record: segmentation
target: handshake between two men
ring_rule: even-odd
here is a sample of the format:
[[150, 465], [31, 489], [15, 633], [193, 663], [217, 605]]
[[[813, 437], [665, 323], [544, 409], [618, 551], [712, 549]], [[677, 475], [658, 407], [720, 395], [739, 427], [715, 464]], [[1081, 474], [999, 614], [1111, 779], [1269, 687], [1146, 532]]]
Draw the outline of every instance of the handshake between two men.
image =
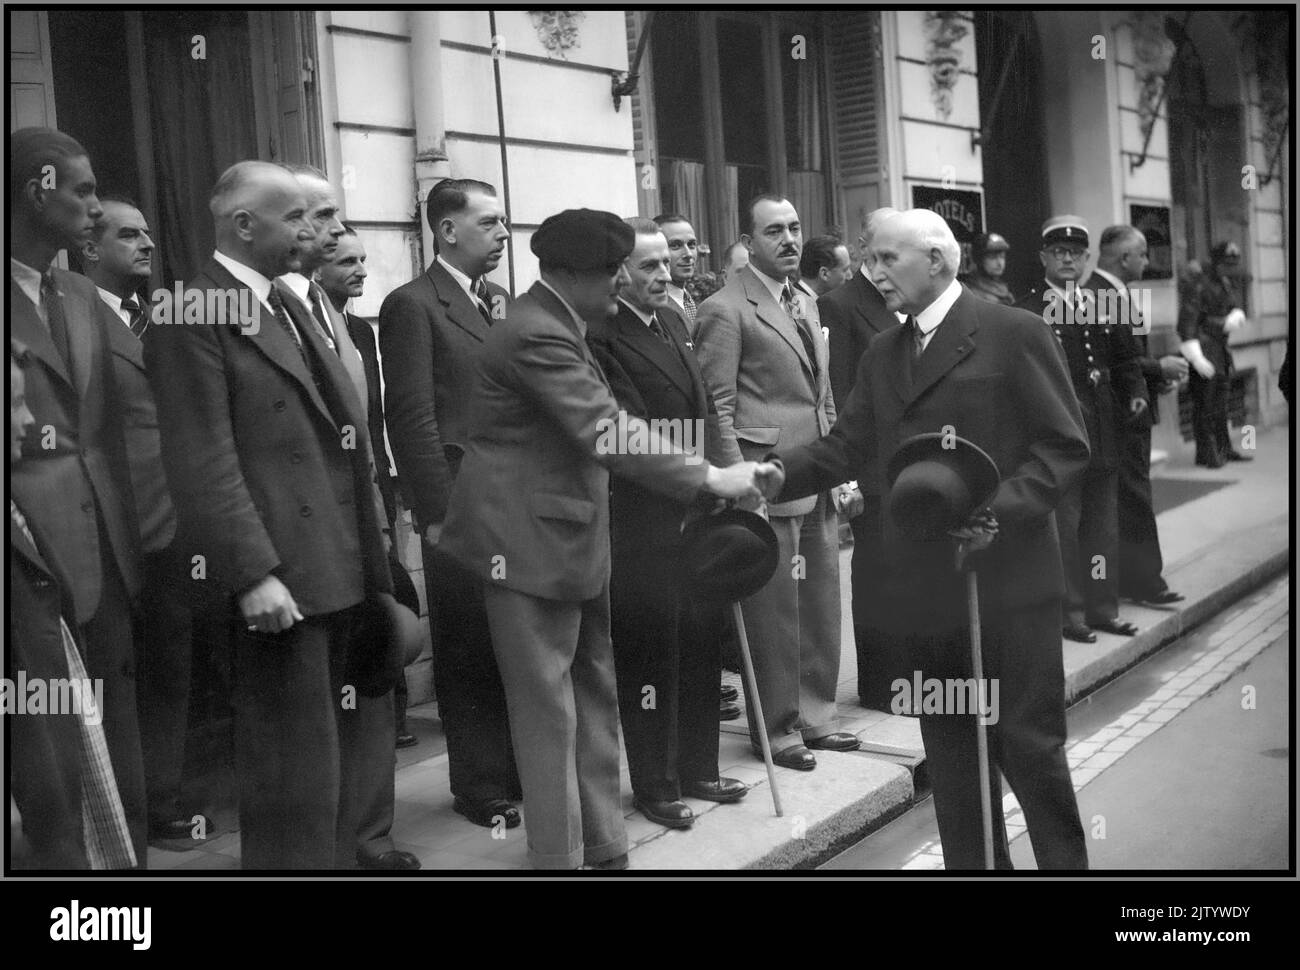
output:
[[773, 500], [779, 492], [784, 482], [784, 474], [780, 465], [772, 462], [743, 461], [723, 468], [710, 465], [703, 486], [704, 490], [722, 499], [734, 500], [741, 509], [751, 510], [758, 508], [763, 502]]

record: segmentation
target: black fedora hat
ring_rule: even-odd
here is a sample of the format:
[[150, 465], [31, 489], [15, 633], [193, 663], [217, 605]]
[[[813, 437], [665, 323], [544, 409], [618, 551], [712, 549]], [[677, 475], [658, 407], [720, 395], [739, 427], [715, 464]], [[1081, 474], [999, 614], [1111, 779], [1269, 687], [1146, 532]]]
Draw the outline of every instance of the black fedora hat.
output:
[[418, 616], [389, 593], [379, 592], [368, 597], [363, 606], [362, 628], [352, 642], [348, 659], [347, 678], [362, 696], [379, 698], [392, 689], [403, 675], [403, 670], [413, 650], [418, 654], [422, 639]]
[[994, 460], [975, 444], [954, 434], [934, 432], [913, 436], [902, 443], [888, 462], [886, 473], [891, 490], [889, 499], [892, 521], [899, 533], [909, 539], [926, 541], [944, 538], [951, 530], [959, 528], [991, 499], [1000, 482], [1000, 475]]
[[777, 537], [768, 521], [756, 513], [730, 507], [717, 513], [700, 516], [684, 525], [682, 537], [682, 558], [692, 593], [701, 598], [715, 601], [736, 602], [755, 593], [769, 581], [777, 568], [779, 554]]

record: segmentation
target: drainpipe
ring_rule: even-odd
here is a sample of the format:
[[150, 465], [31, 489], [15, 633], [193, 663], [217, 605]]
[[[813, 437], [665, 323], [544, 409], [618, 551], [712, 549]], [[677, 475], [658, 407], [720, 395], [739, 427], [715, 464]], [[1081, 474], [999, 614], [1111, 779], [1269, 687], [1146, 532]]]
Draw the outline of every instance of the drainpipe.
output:
[[410, 63], [411, 87], [415, 134], [415, 152], [414, 161], [417, 191], [417, 217], [420, 223], [422, 246], [421, 266], [427, 266], [434, 258], [434, 239], [425, 215], [425, 201], [431, 188], [452, 173], [445, 147], [445, 119], [441, 65], [441, 36], [439, 12], [426, 10], [413, 10], [408, 14], [411, 39]]

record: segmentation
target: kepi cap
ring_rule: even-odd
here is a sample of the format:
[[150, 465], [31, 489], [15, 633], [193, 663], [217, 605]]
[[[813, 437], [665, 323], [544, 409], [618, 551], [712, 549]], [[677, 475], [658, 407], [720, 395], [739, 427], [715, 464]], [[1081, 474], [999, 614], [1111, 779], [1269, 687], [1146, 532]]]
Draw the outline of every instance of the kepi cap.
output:
[[1042, 244], [1044, 248], [1060, 243], [1074, 243], [1087, 247], [1089, 243], [1089, 231], [1086, 223], [1080, 216], [1067, 214], [1054, 216], [1046, 221], [1042, 227]]

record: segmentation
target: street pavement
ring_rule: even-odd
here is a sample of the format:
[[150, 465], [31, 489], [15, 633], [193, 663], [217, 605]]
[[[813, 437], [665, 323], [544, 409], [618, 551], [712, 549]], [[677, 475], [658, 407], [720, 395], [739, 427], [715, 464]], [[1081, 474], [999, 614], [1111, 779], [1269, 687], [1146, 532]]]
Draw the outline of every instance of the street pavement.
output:
[[[843, 644], [838, 701], [843, 728], [861, 737], [864, 750], [850, 753], [817, 752], [818, 766], [812, 773], [775, 768], [785, 816], [775, 817], [764, 766], [750, 751], [743, 720], [721, 724], [719, 771], [754, 786], [744, 801], [730, 806], [687, 799], [699, 818], [690, 829], [670, 831], [650, 822], [634, 809], [624, 762], [622, 787], [632, 870], [716, 870], [813, 868], [917, 804], [916, 777], [923, 777], [924, 757], [917, 720], [865, 709], [858, 704], [849, 594], [849, 549], [841, 553]], [[1159, 467], [1152, 476], [1195, 482], [1228, 481], [1232, 483], [1158, 515], [1168, 585], [1187, 596], [1177, 607], [1156, 609], [1122, 603], [1121, 617], [1138, 625], [1140, 633], [1128, 639], [1100, 633], [1096, 645], [1063, 643], [1069, 699], [1080, 698], [1287, 570], [1290, 554], [1290, 427], [1282, 426], [1259, 434], [1254, 461], [1215, 469]], [[436, 704], [430, 702], [407, 712], [427, 747], [404, 750], [396, 780], [397, 814], [393, 835], [398, 847], [418, 855], [427, 870], [514, 870], [526, 868], [524, 828], [494, 830], [475, 826], [453, 812], [445, 750], [428, 740], [436, 731]], [[149, 851], [150, 869], [230, 869], [238, 866], [238, 833], [226, 833], [187, 853]], [[1098, 770], [1109, 755], [1120, 756], [1116, 736], [1071, 754], [1078, 771]], [[936, 851], [910, 862], [909, 867], [933, 867]], [[740, 686], [740, 675], [726, 674], [723, 680]]]

